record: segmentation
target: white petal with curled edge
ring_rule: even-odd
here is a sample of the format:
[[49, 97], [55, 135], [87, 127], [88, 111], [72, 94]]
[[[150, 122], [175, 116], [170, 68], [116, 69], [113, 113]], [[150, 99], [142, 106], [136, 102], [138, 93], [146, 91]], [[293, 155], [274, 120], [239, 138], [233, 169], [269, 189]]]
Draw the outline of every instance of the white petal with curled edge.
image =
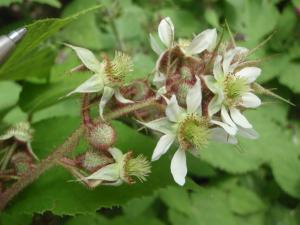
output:
[[247, 108], [256, 108], [261, 105], [261, 100], [254, 94], [250, 92], [248, 92], [241, 97], [241, 101], [240, 105]]
[[221, 101], [219, 96], [214, 96], [209, 103], [208, 108], [208, 113], [209, 117], [211, 117], [215, 114], [221, 110], [222, 104], [222, 99]]
[[91, 78], [87, 80], [79, 86], [74, 90], [66, 95], [69, 96], [75, 93], [93, 93], [102, 91], [104, 86], [103, 81], [103, 80], [99, 74], [96, 74], [91, 77]]
[[232, 127], [236, 127], [235, 123], [234, 123], [230, 117], [228, 112], [225, 106], [222, 106], [221, 111], [221, 115], [222, 121], [226, 123]]
[[117, 148], [113, 147], [112, 147], [108, 149], [109, 153], [111, 154], [113, 158], [116, 162], [120, 162], [123, 158], [123, 154], [122, 151]]
[[150, 34], [150, 44], [152, 49], [157, 55], [161, 55], [163, 52], [163, 51], [160, 47], [156, 40], [153, 36], [153, 35]]
[[103, 114], [105, 106], [107, 103], [112, 97], [115, 91], [114, 89], [109, 87], [105, 86], [104, 89], [99, 105], [99, 110], [100, 116], [103, 120]]
[[250, 83], [254, 82], [261, 73], [261, 69], [257, 67], [246, 67], [236, 73], [235, 75], [240, 78], [242, 78], [246, 79], [248, 83]]
[[190, 55], [193, 55], [198, 54], [204, 51], [205, 50], [212, 51], [216, 45], [217, 35], [216, 29], [207, 29], [199, 34], [194, 38], [190, 44], [185, 50], [186, 53]]
[[185, 184], [185, 179], [187, 172], [186, 155], [185, 151], [179, 148], [175, 153], [172, 159], [171, 164], [171, 172], [176, 183], [182, 186]]
[[228, 134], [232, 136], [236, 135], [237, 131], [237, 128], [236, 127], [232, 127], [229, 125], [225, 123], [219, 121], [213, 120], [209, 121], [213, 124], [217, 125], [223, 128]]
[[120, 175], [120, 171], [119, 164], [115, 163], [114, 164], [110, 164], [106, 166], [103, 167], [84, 179], [89, 180], [96, 180], [111, 181], [115, 181], [119, 179]]
[[9, 133], [7, 134], [5, 134], [0, 136], [0, 140], [5, 141], [3, 140], [7, 140], [13, 137], [13, 134]]
[[210, 130], [211, 134], [211, 139], [217, 142], [232, 144], [237, 144], [238, 142], [236, 137], [234, 136], [230, 136], [224, 129], [220, 128], [216, 127], [218, 128], [213, 128]]
[[165, 46], [169, 48], [172, 44], [174, 40], [174, 26], [170, 18], [168, 17], [167, 17], [162, 20], [161, 21], [158, 27], [158, 34], [161, 40], [165, 45]]
[[223, 72], [226, 74], [230, 73], [228, 72], [233, 72], [234, 68], [235, 69], [239, 62], [232, 64], [233, 59], [238, 55], [244, 54], [249, 51], [248, 50], [248, 49], [241, 47], [236, 47], [234, 48], [229, 50], [224, 54], [223, 67]]
[[188, 91], [186, 98], [187, 107], [187, 111], [188, 113], [192, 113], [196, 112], [200, 114], [198, 115], [202, 115], [201, 102], [202, 104], [202, 92], [200, 79], [197, 76], [196, 78], [196, 82], [192, 88]]
[[121, 93], [119, 89], [115, 89], [115, 97], [120, 103], [127, 104], [133, 103], [135, 102], [129, 99], [126, 99]]
[[178, 122], [178, 121], [183, 113], [184, 113], [184, 110], [179, 106], [175, 95], [172, 95], [171, 99], [170, 100], [167, 105], [166, 110], [166, 114], [169, 120], [173, 122]]
[[247, 129], [240, 127], [239, 126], [238, 134], [243, 137], [250, 139], [257, 139], [259, 138], [259, 134], [253, 129], [252, 128], [248, 129]]
[[73, 49], [76, 53], [79, 58], [86, 67], [90, 70], [96, 73], [101, 73], [101, 69], [102, 65], [101, 64], [96, 57], [90, 50], [80, 47], [75, 46], [68, 44], [65, 45]]
[[233, 121], [239, 126], [240, 126], [244, 128], [252, 128], [252, 126], [246, 118], [237, 108], [233, 107], [231, 108], [230, 109], [230, 114]]
[[151, 121], [146, 123], [142, 122], [138, 122], [145, 126], [156, 131], [158, 131], [165, 134], [170, 134], [172, 133], [172, 129], [171, 125], [172, 125], [168, 118], [167, 117], [163, 117], [156, 120]]
[[222, 56], [218, 55], [215, 60], [213, 69], [213, 73], [214, 77], [216, 80], [220, 80], [224, 78], [224, 73], [222, 67], [221, 60], [222, 62]]
[[155, 161], [159, 159], [162, 155], [166, 153], [174, 141], [176, 136], [172, 134], [165, 134], [167, 135], [163, 135], [159, 140], [154, 150], [152, 157], [152, 161]]

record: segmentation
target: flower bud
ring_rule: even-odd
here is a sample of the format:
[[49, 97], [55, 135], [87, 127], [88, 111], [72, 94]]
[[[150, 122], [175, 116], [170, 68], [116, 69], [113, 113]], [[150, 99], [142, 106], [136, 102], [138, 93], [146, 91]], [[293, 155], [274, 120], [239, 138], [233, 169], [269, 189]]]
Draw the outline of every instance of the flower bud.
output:
[[28, 154], [24, 152], [19, 152], [15, 154], [14, 154], [11, 159], [11, 163], [13, 164], [16, 174], [20, 176], [26, 173], [32, 169], [34, 165], [33, 162], [32, 157]]
[[112, 126], [111, 126], [106, 123], [99, 123], [89, 130], [87, 139], [90, 145], [92, 145], [95, 149], [100, 150], [106, 150], [114, 144], [116, 139], [116, 135], [115, 131]]
[[81, 166], [85, 169], [90, 172], [93, 172], [108, 164], [113, 163], [113, 159], [105, 155], [100, 152], [91, 151], [87, 151], [83, 156], [81, 160]]

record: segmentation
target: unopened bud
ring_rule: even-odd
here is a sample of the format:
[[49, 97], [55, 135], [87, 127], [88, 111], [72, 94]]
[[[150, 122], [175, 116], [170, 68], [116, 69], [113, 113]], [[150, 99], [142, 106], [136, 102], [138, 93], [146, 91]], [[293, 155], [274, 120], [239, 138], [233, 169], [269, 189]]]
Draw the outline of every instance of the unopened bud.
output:
[[28, 154], [24, 152], [19, 152], [15, 154], [14, 154], [11, 160], [12, 165], [13, 164], [16, 174], [20, 176], [26, 173], [32, 169], [34, 165], [33, 162], [32, 157]]
[[106, 123], [102, 123], [98, 124], [89, 130], [88, 137], [87, 136], [88, 141], [95, 149], [100, 150], [106, 150], [114, 144], [116, 139], [116, 135], [115, 131], [112, 126], [111, 126]]
[[93, 172], [99, 169], [104, 166], [113, 162], [113, 159], [109, 157], [108, 157], [100, 152], [91, 151], [87, 151], [84, 155], [82, 159], [82, 163], [81, 163], [83, 168], [91, 172]]

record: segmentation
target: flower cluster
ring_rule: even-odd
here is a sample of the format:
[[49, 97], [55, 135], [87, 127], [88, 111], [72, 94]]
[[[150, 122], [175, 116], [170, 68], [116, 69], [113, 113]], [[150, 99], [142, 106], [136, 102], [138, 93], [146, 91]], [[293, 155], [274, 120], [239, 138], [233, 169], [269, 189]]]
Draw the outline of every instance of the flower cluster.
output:
[[242, 112], [247, 108], [255, 108], [261, 105], [261, 101], [254, 93], [252, 85], [261, 73], [261, 68], [244, 66], [248, 49], [228, 44], [220, 45], [217, 41], [217, 33], [215, 29], [208, 29], [195, 36], [192, 40], [181, 40], [174, 42], [174, 25], [169, 17], [162, 19], [158, 27], [158, 36], [165, 47], [164, 50], [151, 34], [150, 40], [153, 50], [159, 55], [153, 80], [153, 84], [157, 87], [158, 96], [162, 96], [167, 104], [164, 117], [146, 123], [142, 122], [144, 126], [164, 134], [159, 140], [151, 159], [156, 160], [166, 153], [173, 143], [177, 142], [178, 148], [171, 161], [171, 172], [176, 182], [180, 185], [184, 185], [187, 172], [186, 157], [186, 151], [198, 156], [203, 148], [211, 141], [217, 141], [230, 144], [238, 144], [236, 136], [240, 135], [254, 140], [258, 135]]
[[[158, 27], [158, 35], [150, 35], [150, 43], [153, 50], [158, 55], [152, 80], [139, 80], [127, 85], [124, 78], [129, 75], [133, 67], [129, 56], [123, 53], [117, 52], [114, 59], [110, 61], [107, 56], [101, 64], [93, 53], [86, 49], [69, 45], [74, 50], [85, 67], [94, 73], [92, 77], [69, 94], [78, 93], [100, 93], [99, 113], [104, 124], [104, 106], [115, 96], [116, 104], [110, 104], [111, 111], [115, 105], [120, 108], [146, 100], [153, 97], [160, 109], [152, 111], [148, 108], [143, 111], [137, 109], [134, 115], [139, 123], [146, 127], [163, 134], [160, 138], [153, 152], [152, 161], [158, 160], [174, 144], [178, 147], [171, 161], [171, 172], [176, 183], [184, 185], [187, 172], [186, 153], [189, 152], [197, 157], [210, 142], [215, 141], [230, 144], [238, 144], [237, 136], [253, 139], [258, 138], [258, 134], [254, 129], [243, 113], [248, 108], [256, 108], [261, 105], [261, 101], [255, 94], [257, 90], [255, 80], [261, 73], [261, 69], [250, 63], [246, 60], [249, 50], [243, 47], [237, 47], [235, 43], [222, 41], [218, 37], [216, 29], [208, 29], [195, 36], [192, 40], [184, 39], [175, 40], [175, 29], [172, 20], [168, 17], [161, 20]], [[110, 133], [111, 139], [107, 140], [103, 134], [95, 134], [94, 129], [89, 128], [88, 139], [93, 148], [106, 149], [112, 157], [114, 162], [87, 176], [83, 180], [96, 180], [93, 185], [103, 183], [118, 184], [129, 180], [124, 175], [124, 164], [127, 154], [123, 155], [116, 148], [112, 147], [115, 136], [114, 131], [102, 124], [97, 131], [101, 130]], [[140, 180], [144, 180], [145, 174], [149, 173], [149, 166], [143, 158], [127, 165], [127, 174], [136, 175]], [[115, 168], [123, 168], [122, 172]], [[103, 144], [105, 139], [109, 144]]]

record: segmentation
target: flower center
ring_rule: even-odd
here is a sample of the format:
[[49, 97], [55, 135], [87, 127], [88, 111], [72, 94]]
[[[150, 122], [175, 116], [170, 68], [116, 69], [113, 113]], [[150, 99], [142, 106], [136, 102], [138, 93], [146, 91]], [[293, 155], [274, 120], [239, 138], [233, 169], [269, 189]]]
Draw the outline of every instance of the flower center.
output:
[[209, 127], [209, 123], [208, 119], [204, 117], [200, 117], [196, 114], [192, 113], [194, 114], [189, 114], [179, 123], [178, 136], [179, 143], [181, 147], [185, 150], [188, 150], [192, 148], [197, 148], [195, 149], [199, 150], [205, 147], [208, 143], [208, 139], [210, 134]]
[[113, 60], [111, 61], [107, 59], [105, 61], [105, 69], [104, 67], [105, 74], [111, 83], [117, 84], [119, 83], [123, 83], [125, 79], [125, 78], [129, 73], [133, 71], [133, 63], [130, 57], [127, 55], [121, 52], [119, 52], [117, 51]]
[[225, 100], [227, 105], [230, 106], [234, 105], [239, 101], [241, 96], [246, 93], [250, 89], [246, 79], [241, 78], [237, 78], [233, 75], [229, 74], [231, 75], [227, 75], [224, 81], [224, 86]]

